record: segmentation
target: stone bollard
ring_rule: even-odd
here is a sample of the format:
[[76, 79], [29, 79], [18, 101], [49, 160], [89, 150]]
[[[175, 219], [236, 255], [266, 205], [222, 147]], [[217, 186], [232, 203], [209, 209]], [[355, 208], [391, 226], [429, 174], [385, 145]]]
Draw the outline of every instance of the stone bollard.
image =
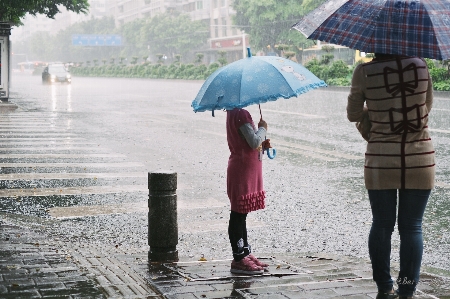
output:
[[148, 172], [148, 179], [149, 196], [148, 205], [149, 209], [148, 220], [148, 243], [150, 247], [148, 255], [149, 262], [178, 261], [178, 252], [176, 248], [178, 241], [177, 208], [177, 197], [176, 193], [177, 185], [177, 173], [171, 172]]

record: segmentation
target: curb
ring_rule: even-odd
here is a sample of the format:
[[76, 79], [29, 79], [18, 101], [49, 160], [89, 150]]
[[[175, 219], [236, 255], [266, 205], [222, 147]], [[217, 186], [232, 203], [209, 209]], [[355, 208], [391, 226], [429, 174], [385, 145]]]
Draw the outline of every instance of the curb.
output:
[[0, 110], [14, 110], [18, 108], [19, 107], [15, 104], [11, 102], [6, 102], [0, 101]]

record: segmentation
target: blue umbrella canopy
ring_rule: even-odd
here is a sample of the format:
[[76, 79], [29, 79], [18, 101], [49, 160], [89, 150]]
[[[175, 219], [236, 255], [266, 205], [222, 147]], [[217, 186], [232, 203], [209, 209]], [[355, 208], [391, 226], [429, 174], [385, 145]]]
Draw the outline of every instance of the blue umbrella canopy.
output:
[[290, 60], [284, 58], [273, 56], [253, 56], [249, 55], [250, 57], [234, 62], [219, 69], [207, 78], [196, 97], [193, 101], [191, 106], [195, 112], [211, 111], [223, 109], [228, 110], [236, 108], [242, 108], [254, 104], [258, 104], [283, 98], [287, 99], [307, 92], [318, 87], [327, 86], [326, 83], [318, 78], [307, 69], [301, 65]]

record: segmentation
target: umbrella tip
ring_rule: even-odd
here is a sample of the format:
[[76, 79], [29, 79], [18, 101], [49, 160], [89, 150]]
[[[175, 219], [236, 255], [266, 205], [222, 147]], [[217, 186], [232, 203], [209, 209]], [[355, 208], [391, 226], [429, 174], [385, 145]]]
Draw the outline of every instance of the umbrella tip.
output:
[[251, 51], [249, 46], [248, 48], [247, 46], [247, 53], [249, 58], [252, 57]]

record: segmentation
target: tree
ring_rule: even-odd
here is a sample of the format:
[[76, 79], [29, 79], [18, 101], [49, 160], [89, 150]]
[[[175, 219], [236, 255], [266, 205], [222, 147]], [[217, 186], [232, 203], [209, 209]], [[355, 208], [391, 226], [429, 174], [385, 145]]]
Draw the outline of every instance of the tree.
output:
[[233, 7], [236, 12], [234, 19], [234, 23], [242, 30], [251, 35], [250, 44], [258, 50], [265, 49], [269, 46], [273, 49], [275, 45], [281, 43], [294, 45], [296, 49], [306, 43], [312, 43], [311, 41], [307, 41], [305, 37], [295, 30], [290, 30], [292, 26], [306, 14], [327, 0], [240, 0], [233, 1]]
[[204, 54], [202, 53], [196, 53], [196, 58], [195, 63], [200, 64], [202, 63], [204, 56]]
[[327, 65], [334, 59], [334, 55], [330, 53], [332, 53], [334, 51], [335, 47], [330, 45], [326, 45], [322, 46], [322, 51], [324, 51], [327, 53], [323, 55], [322, 56], [321, 63]]
[[141, 37], [140, 41], [141, 45], [149, 46], [149, 51], [153, 54], [161, 53], [173, 59], [175, 54], [181, 54], [184, 58], [189, 51], [197, 49], [206, 43], [209, 33], [209, 28], [204, 22], [198, 21], [192, 21], [188, 15], [173, 12], [161, 14], [146, 20], [146, 22], [141, 29]]
[[148, 44], [141, 39], [140, 32], [143, 27], [145, 23], [145, 18], [141, 18], [124, 24], [120, 27], [120, 33], [123, 38], [126, 42], [124, 44], [124, 48], [120, 54], [128, 57], [133, 56], [139, 56], [148, 55]]
[[56, 61], [79, 61], [99, 59], [112, 56], [118, 56], [121, 48], [117, 47], [85, 47], [72, 45], [72, 35], [77, 34], [115, 34], [117, 31], [113, 17], [106, 17], [99, 19], [93, 19], [73, 24], [65, 29], [60, 31], [55, 35], [51, 35], [39, 32], [35, 33], [28, 39], [20, 43], [13, 44], [14, 52], [28, 53], [28, 58], [31, 60]]
[[218, 52], [219, 56], [218, 61], [221, 65], [222, 66], [226, 65], [228, 63], [227, 59], [226, 55], [227, 57], [227, 52], [223, 50], [219, 51]]
[[27, 44], [25, 45], [30, 51], [24, 51], [21, 49], [16, 49], [22, 52], [29, 53], [28, 58], [32, 60], [40, 60], [47, 61], [52, 60], [49, 55], [49, 50], [50, 48], [48, 42], [51, 38], [50, 34], [47, 32], [37, 32], [27, 40]]
[[55, 15], [60, 12], [61, 5], [68, 10], [78, 13], [87, 13], [89, 6], [88, 0], [54, 0], [50, 1], [46, 0], [3, 0], [0, 6], [0, 22], [10, 22], [14, 24], [21, 24], [21, 19], [28, 13], [32, 15], [43, 14], [50, 18], [54, 18]]

